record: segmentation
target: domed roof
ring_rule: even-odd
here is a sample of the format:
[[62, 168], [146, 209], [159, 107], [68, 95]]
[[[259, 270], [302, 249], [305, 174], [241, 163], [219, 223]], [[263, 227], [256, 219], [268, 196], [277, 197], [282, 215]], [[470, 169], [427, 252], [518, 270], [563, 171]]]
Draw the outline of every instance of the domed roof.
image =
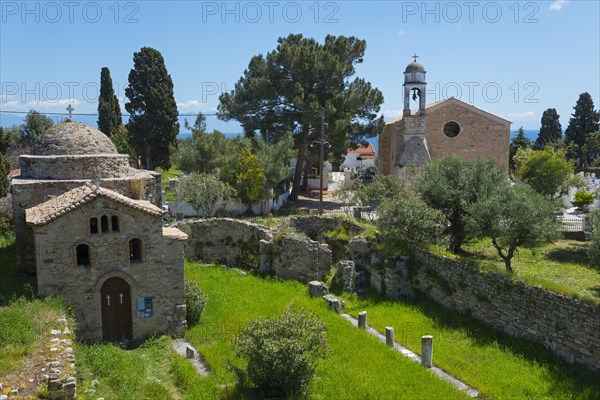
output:
[[108, 136], [96, 129], [81, 123], [68, 120], [52, 127], [45, 132], [34, 147], [31, 154], [36, 155], [80, 155], [103, 154], [118, 154], [117, 149]]
[[406, 67], [405, 72], [406, 73], [417, 72], [421, 72], [426, 73], [425, 68], [421, 63], [414, 61], [413, 61]]

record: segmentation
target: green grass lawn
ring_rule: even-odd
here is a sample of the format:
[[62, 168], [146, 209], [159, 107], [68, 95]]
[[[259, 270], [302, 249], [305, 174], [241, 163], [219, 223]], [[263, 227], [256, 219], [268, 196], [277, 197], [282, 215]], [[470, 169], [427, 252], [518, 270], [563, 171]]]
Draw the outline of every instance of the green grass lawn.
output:
[[[586, 302], [596, 304], [600, 303], [600, 270], [590, 267], [588, 263], [587, 250], [590, 242], [582, 242], [571, 240], [560, 240], [554, 243], [531, 249], [522, 248], [518, 249], [513, 258], [512, 265], [515, 273], [507, 275], [533, 286], [539, 286], [555, 292], [575, 297]], [[490, 239], [468, 241], [461, 246], [465, 254], [454, 255], [439, 248], [432, 248], [436, 253], [472, 264], [477, 265], [481, 268], [505, 272], [504, 262], [500, 259]]]
[[[186, 275], [198, 282], [210, 297], [199, 325], [187, 331], [187, 338], [200, 352], [212, 370], [210, 377], [199, 377], [188, 362], [174, 354], [166, 337], [151, 340], [138, 349], [124, 350], [111, 344], [91, 345], [77, 345], [76, 352], [82, 398], [154, 399], [159, 398], [213, 399], [256, 398], [237, 386], [237, 377], [227, 364], [243, 367], [243, 361], [235, 357], [232, 346], [232, 340], [248, 322], [262, 316], [280, 315], [288, 307], [315, 312], [326, 325], [329, 332], [331, 351], [327, 359], [320, 361], [315, 378], [310, 387], [309, 399], [398, 399], [415, 398], [438, 399], [467, 399], [466, 395], [458, 391], [423, 368], [389, 349], [367, 333], [357, 329], [336, 314], [328, 310], [321, 299], [309, 299], [305, 285], [296, 282], [265, 279], [250, 275], [244, 276], [233, 270], [222, 267], [209, 267], [187, 262]], [[91, 388], [91, 379], [98, 379], [99, 383], [92, 394], [85, 394], [85, 389]]]
[[[352, 327], [348, 322], [326, 308], [322, 299], [309, 299], [305, 285], [298, 282], [259, 278], [251, 275], [240, 276], [236, 271], [220, 267], [203, 267], [189, 262], [186, 267], [186, 276], [197, 281], [209, 296], [206, 310], [198, 326], [188, 331], [187, 338], [195, 345], [211, 367], [214, 373], [212, 378], [234, 397], [244, 396], [236, 392], [232, 384], [236, 382], [235, 374], [226, 368], [227, 363], [243, 367], [242, 362], [234, 357], [231, 341], [247, 323], [259, 317], [281, 314], [287, 308], [308, 310], [316, 313], [320, 320], [326, 324], [330, 338], [331, 352], [327, 359], [320, 362], [316, 376], [310, 387], [310, 399], [388, 399], [421, 398], [441, 399], [466, 398], [466, 396], [435, 377], [428, 371], [389, 349], [367, 333]], [[190, 387], [186, 398], [201, 398], [207, 386], [201, 382]]]
[[63, 328], [58, 320], [65, 312], [64, 302], [57, 298], [49, 298], [42, 300], [28, 300], [23, 297], [13, 301], [8, 305], [0, 308], [0, 379], [8, 374], [18, 372], [26, 366], [27, 357], [31, 356], [40, 344], [40, 340], [46, 332], [52, 329]]
[[434, 341], [433, 360], [434, 364], [479, 390], [482, 398], [499, 399], [578, 399], [595, 400], [600, 399], [600, 372], [592, 373], [584, 368], [568, 365], [542, 346], [528, 341], [513, 338], [493, 330], [460, 313], [449, 311], [431, 301], [423, 300], [400, 302], [374, 298], [358, 299], [352, 295], [344, 295], [349, 313], [355, 317], [361, 311], [366, 310], [368, 315], [368, 324], [381, 332], [385, 332], [386, 325], [394, 327], [396, 340], [420, 355], [420, 339], [422, 335], [433, 335]]

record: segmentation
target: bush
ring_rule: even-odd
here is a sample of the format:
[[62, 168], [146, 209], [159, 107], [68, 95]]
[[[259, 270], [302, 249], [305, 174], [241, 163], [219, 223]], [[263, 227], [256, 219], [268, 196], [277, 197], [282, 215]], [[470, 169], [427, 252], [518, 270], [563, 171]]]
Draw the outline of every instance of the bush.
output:
[[11, 221], [8, 217], [1, 215], [0, 216], [0, 236], [10, 235], [14, 233], [14, 228]]
[[577, 190], [571, 203], [574, 206], [581, 209], [585, 209], [586, 206], [588, 206], [593, 203], [594, 199], [593, 198], [593, 194], [588, 192], [587, 191], [583, 189], [578, 189], [580, 190]]
[[264, 396], [288, 396], [301, 393], [307, 386], [314, 374], [317, 359], [325, 357], [328, 350], [327, 333], [325, 325], [317, 319], [314, 314], [304, 311], [297, 313], [288, 310], [283, 315], [267, 319], [259, 319], [252, 322], [242, 331], [235, 341], [235, 350], [237, 355], [246, 358], [248, 362], [247, 370], [249, 379], [264, 392]]
[[187, 312], [186, 317], [188, 326], [190, 327], [196, 325], [199, 321], [208, 299], [208, 296], [202, 290], [196, 281], [190, 280], [185, 280], [185, 285], [186, 307]]

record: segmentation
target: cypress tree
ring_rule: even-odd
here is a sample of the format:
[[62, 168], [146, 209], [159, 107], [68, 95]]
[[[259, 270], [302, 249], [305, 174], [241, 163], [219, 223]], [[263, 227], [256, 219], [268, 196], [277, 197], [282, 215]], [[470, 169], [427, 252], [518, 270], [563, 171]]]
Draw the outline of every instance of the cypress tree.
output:
[[571, 117], [567, 128], [565, 132], [565, 140], [567, 145], [572, 145], [575, 149], [575, 155], [578, 161], [578, 169], [581, 170], [585, 167], [585, 159], [587, 159], [586, 143], [590, 134], [599, 130], [599, 124], [600, 114], [594, 109], [594, 105], [591, 96], [586, 92], [581, 94], [574, 108], [574, 112]]
[[554, 144], [562, 138], [562, 129], [556, 109], [552, 108], [548, 108], [543, 114], [541, 120], [541, 126], [539, 134], [534, 144], [534, 148], [539, 149], [543, 149], [547, 145]]
[[125, 109], [130, 113], [130, 117], [127, 128], [131, 136], [132, 144], [137, 152], [141, 157], [141, 163], [144, 168], [153, 170], [158, 167], [170, 168], [170, 146], [176, 144], [176, 137], [179, 131], [178, 113], [173, 90], [173, 83], [160, 52], [152, 48], [145, 47], [133, 55], [134, 66], [129, 75], [129, 85], [124, 92], [130, 101], [125, 104]]
[[101, 69], [100, 92], [98, 110], [98, 129], [110, 137], [118, 132], [118, 128], [122, 124], [121, 113], [119, 107], [118, 100], [114, 92], [113, 85], [109, 70], [106, 66]]

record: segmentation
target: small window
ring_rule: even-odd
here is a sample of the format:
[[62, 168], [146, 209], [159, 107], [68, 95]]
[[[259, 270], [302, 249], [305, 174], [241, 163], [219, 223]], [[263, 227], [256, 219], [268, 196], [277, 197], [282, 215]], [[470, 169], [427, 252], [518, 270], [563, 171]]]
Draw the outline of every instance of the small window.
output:
[[119, 232], [119, 220], [117, 216], [112, 216], [111, 219], [111, 227], [113, 232]]
[[106, 216], [102, 216], [101, 219], [101, 229], [102, 233], [107, 233], [108, 231], [108, 217]]
[[90, 219], [90, 233], [93, 234], [97, 234], [98, 232], [98, 219], [95, 217], [94, 217]]
[[80, 266], [89, 267], [90, 265], [90, 255], [89, 246], [85, 244], [81, 244], [76, 247], [76, 251], [77, 265]]
[[141, 240], [136, 238], [129, 240], [130, 259], [130, 263], [138, 263], [142, 262], [142, 247]]
[[453, 121], [450, 121], [444, 125], [443, 131], [446, 136], [452, 138], [457, 136], [460, 132], [460, 127], [458, 123]]

